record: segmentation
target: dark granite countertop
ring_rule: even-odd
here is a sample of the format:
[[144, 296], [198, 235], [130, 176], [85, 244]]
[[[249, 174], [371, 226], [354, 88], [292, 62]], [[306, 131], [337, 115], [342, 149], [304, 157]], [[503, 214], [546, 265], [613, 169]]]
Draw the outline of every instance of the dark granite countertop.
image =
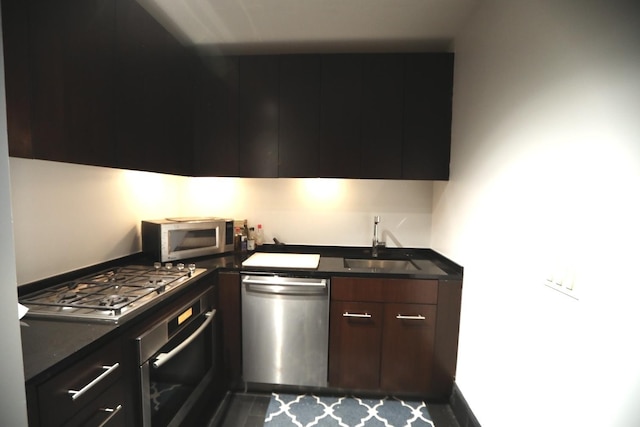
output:
[[[25, 378], [27, 382], [39, 382], [46, 378], [51, 372], [50, 368], [56, 366], [61, 368], [71, 361], [77, 360], [119, 334], [123, 327], [132, 323], [126, 321], [124, 325], [42, 319], [32, 319], [27, 316], [21, 320], [21, 331]], [[344, 264], [344, 258], [368, 258], [372, 248], [287, 245], [274, 245], [262, 245], [259, 250], [265, 252], [292, 253], [316, 253], [321, 255], [318, 268], [311, 270], [295, 270], [279, 268], [251, 268], [250, 271], [300, 274], [311, 276], [371, 276], [422, 279], [461, 280], [463, 272], [462, 267], [433, 250], [425, 249], [385, 248], [380, 251], [378, 259], [409, 259], [419, 268], [415, 270], [406, 270], [381, 271], [369, 268], [347, 268]], [[242, 267], [242, 263], [253, 253], [245, 252], [193, 259], [187, 262], [195, 262], [198, 267], [209, 269], [209, 274], [217, 270], [248, 271]], [[54, 278], [50, 278], [19, 289], [19, 294], [24, 294], [74, 276], [80, 277], [88, 272], [87, 268]], [[120, 260], [110, 261], [108, 265], [133, 263], [154, 263], [141, 254], [135, 254]], [[105, 265], [95, 266], [96, 271], [106, 266]], [[141, 316], [154, 306], [150, 305]]]
[[74, 356], [80, 357], [108, 340], [110, 334], [116, 330], [118, 326], [113, 324], [82, 322], [60, 321], [52, 319], [36, 319], [22, 318], [21, 323], [21, 332], [25, 381], [30, 381], [52, 367]]
[[[22, 348], [25, 379], [27, 383], [34, 381], [38, 383], [53, 374], [49, 369], [55, 366], [62, 369], [71, 361], [77, 360], [110, 340], [120, 335], [123, 331], [154, 312], [154, 310], [168, 303], [189, 290], [197, 283], [215, 270], [215, 268], [198, 276], [196, 280], [187, 283], [161, 298], [157, 298], [144, 307], [135, 317], [120, 324], [105, 322], [94, 322], [78, 320], [68, 320], [52, 318], [32, 318], [27, 314], [20, 322]], [[50, 284], [51, 279], [45, 279], [44, 284]], [[136, 262], [141, 262], [140, 258], [136, 254]], [[97, 270], [103, 269], [102, 264]]]
[[382, 270], [374, 268], [349, 268], [345, 266], [344, 259], [361, 258], [370, 258], [371, 248], [365, 247], [344, 247], [293, 245], [281, 245], [269, 244], [260, 247], [258, 251], [276, 253], [312, 253], [321, 255], [318, 269], [256, 268], [258, 267], [244, 268], [241, 263], [253, 254], [251, 252], [237, 253], [197, 260], [198, 265], [207, 268], [220, 268], [228, 270], [260, 272], [292, 273], [310, 276], [325, 276], [329, 275], [352, 276], [369, 276], [373, 274], [377, 276], [419, 279], [435, 279], [462, 280], [463, 268], [449, 259], [430, 249], [402, 248], [385, 248], [380, 250], [377, 259], [404, 260], [410, 260], [418, 268], [414, 270]]

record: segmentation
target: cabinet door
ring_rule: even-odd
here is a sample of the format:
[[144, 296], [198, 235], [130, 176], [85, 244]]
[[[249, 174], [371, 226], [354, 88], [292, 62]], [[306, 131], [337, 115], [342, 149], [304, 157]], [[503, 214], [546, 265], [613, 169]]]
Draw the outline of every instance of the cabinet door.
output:
[[202, 58], [198, 70], [198, 85], [196, 105], [195, 130], [195, 174], [201, 176], [239, 176], [238, 107], [238, 58], [221, 56]]
[[112, 0], [66, 0], [54, 2], [42, 0], [34, 0], [29, 3], [29, 48], [30, 57], [32, 132], [33, 154], [35, 158], [76, 163], [114, 166], [113, 139], [113, 126], [114, 118], [113, 105], [114, 33], [113, 29], [114, 9]]
[[278, 56], [248, 56], [239, 58], [239, 121], [240, 177], [278, 177]]
[[407, 55], [405, 70], [404, 137], [402, 150], [403, 179], [416, 179], [447, 180], [449, 176], [453, 64], [453, 54], [445, 53], [441, 54], [423, 54]]
[[404, 55], [366, 55], [363, 59], [362, 118], [362, 127], [361, 178], [398, 179], [402, 177], [402, 132]]
[[163, 43], [161, 60], [162, 64], [161, 82], [159, 87], [155, 88], [159, 94], [159, 107], [154, 123], [161, 129], [162, 135], [159, 149], [164, 152], [159, 156], [161, 160], [156, 166], [160, 172], [189, 176], [193, 176], [194, 142], [195, 86], [194, 75], [196, 56], [184, 47], [167, 31], [158, 24], [162, 33]]
[[243, 386], [241, 377], [242, 369], [242, 343], [240, 278], [238, 272], [221, 272], [218, 277], [219, 309], [222, 327], [222, 361], [224, 368], [224, 375], [227, 387], [232, 388]]
[[379, 385], [380, 361], [380, 351], [382, 324], [382, 305], [377, 303], [342, 302], [335, 301], [331, 302], [330, 317], [329, 374], [329, 386], [356, 389], [377, 389]]
[[317, 177], [319, 166], [319, 126], [320, 114], [319, 105], [320, 83], [320, 57], [315, 55], [285, 55], [280, 58], [279, 123], [279, 169], [278, 176], [283, 177]]
[[384, 310], [384, 318], [382, 342], [382, 353], [380, 381], [381, 389], [392, 392], [421, 393], [425, 394], [430, 390], [433, 368], [434, 343], [436, 320], [436, 305], [418, 304], [386, 304]]
[[23, 0], [3, 0], [1, 4], [2, 10], [2, 25], [4, 61], [7, 125], [9, 155], [13, 157], [32, 158], [33, 154], [31, 131], [31, 106], [29, 68], [29, 3]]
[[321, 84], [321, 95], [320, 168], [320, 177], [359, 177], [361, 172], [361, 140], [360, 136], [362, 77], [362, 57], [358, 55], [327, 55], [322, 57]]
[[169, 33], [135, 1], [116, 0], [116, 35], [117, 77], [116, 102], [118, 106], [116, 121], [116, 151], [119, 168], [145, 170], [186, 175], [192, 173], [193, 151], [192, 122], [194, 112], [190, 87], [193, 79], [189, 74], [193, 61]]

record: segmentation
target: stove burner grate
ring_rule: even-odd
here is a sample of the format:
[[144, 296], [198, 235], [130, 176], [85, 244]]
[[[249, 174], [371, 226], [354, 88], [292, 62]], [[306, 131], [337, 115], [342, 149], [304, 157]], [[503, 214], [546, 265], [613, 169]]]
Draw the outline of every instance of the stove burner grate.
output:
[[99, 305], [112, 307], [129, 301], [129, 298], [125, 296], [117, 295], [110, 295], [100, 300]]
[[28, 306], [30, 314], [42, 317], [53, 317], [62, 316], [71, 318], [116, 321], [123, 315], [132, 311], [165, 292], [171, 290], [190, 278], [189, 272], [165, 271], [159, 271], [151, 267], [134, 265], [105, 270], [79, 279], [66, 282], [40, 291], [20, 299], [20, 302]]

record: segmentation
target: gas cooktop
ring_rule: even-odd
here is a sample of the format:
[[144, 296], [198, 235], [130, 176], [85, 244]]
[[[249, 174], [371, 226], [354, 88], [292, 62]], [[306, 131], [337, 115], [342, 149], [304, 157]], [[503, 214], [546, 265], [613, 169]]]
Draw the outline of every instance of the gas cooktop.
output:
[[29, 308], [27, 317], [62, 318], [73, 320], [119, 323], [136, 311], [153, 300], [167, 294], [205, 271], [190, 264], [188, 269], [174, 267], [169, 264], [161, 266], [157, 262], [155, 267], [132, 265], [108, 269], [79, 279], [61, 283], [21, 298], [19, 302]]

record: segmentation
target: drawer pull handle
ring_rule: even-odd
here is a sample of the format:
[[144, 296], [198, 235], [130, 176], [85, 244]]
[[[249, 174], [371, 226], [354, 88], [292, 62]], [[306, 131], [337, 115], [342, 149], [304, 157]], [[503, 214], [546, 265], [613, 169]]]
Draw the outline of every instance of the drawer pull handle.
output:
[[109, 415], [102, 423], [98, 425], [98, 427], [102, 427], [108, 424], [110, 420], [116, 416], [118, 412], [122, 409], [122, 405], [120, 403], [115, 409], [113, 408], [100, 408], [99, 410], [103, 412], [108, 413]]
[[371, 318], [372, 316], [371, 314], [367, 313], [353, 313], [345, 312], [344, 314], [343, 312], [343, 317], [356, 318]]
[[419, 315], [405, 315], [399, 314], [395, 317], [398, 319], [403, 320], [426, 320], [426, 317], [423, 316], [418, 314]]
[[71, 397], [72, 401], [74, 401], [80, 397], [89, 390], [102, 380], [109, 375], [119, 367], [119, 363], [115, 363], [114, 365], [110, 366], [101, 366], [105, 371], [89, 383], [79, 390], [68, 390], [68, 393]]

